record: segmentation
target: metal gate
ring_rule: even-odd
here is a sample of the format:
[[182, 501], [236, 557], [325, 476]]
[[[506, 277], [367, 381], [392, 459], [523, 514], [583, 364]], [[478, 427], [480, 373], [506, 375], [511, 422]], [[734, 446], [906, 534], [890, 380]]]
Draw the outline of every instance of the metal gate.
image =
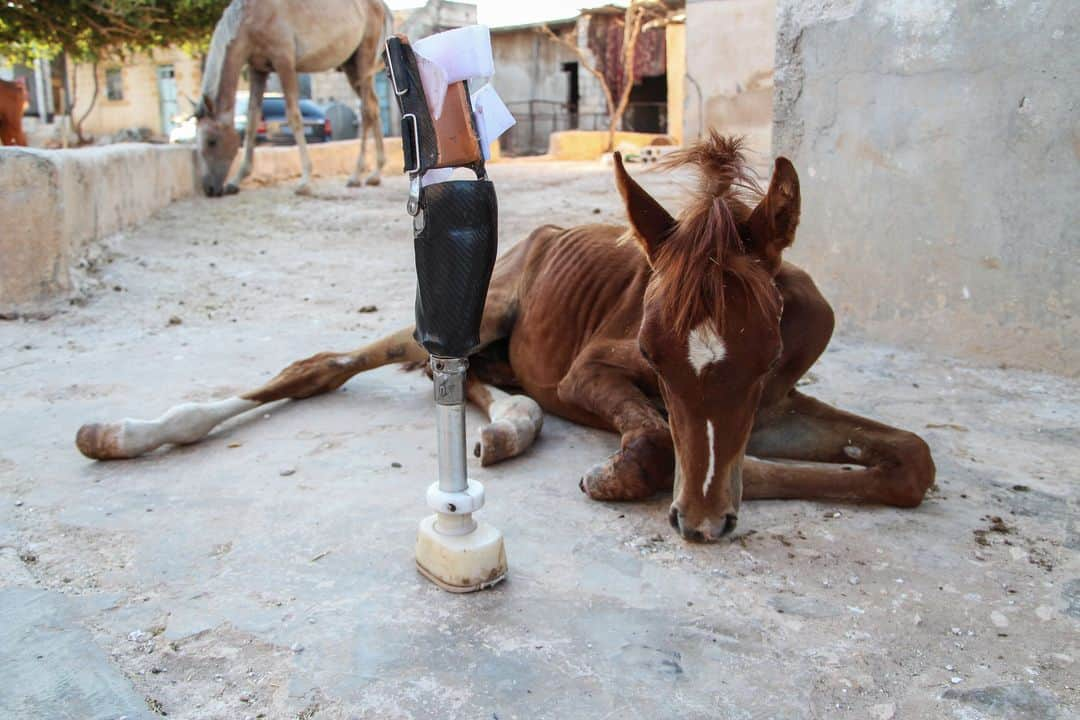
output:
[[[570, 129], [599, 131], [608, 129], [607, 113], [600, 112], [589, 113], [583, 112], [571, 113], [568, 103], [548, 100], [530, 100], [506, 103], [517, 123], [500, 139], [502, 153], [510, 156], [540, 155], [547, 152], [551, 133]], [[623, 129], [627, 131], [650, 132], [667, 132], [667, 105], [663, 102], [630, 102], [623, 115]]]

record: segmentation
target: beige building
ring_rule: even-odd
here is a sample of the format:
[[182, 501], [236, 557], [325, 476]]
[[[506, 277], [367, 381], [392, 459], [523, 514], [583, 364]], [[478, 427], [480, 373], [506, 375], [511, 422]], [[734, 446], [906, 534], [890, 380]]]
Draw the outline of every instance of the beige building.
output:
[[[510, 154], [527, 154], [545, 152], [550, 132], [574, 129], [587, 130], [607, 130], [608, 108], [601, 83], [585, 66], [604, 67], [596, 52], [614, 35], [619, 35], [617, 49], [621, 44], [621, 20], [624, 8], [608, 5], [584, 10], [577, 17], [525, 25], [492, 28], [492, 39], [496, 70], [492, 82], [519, 122], [504, 138], [503, 149]], [[623, 129], [633, 131], [670, 134], [679, 140], [683, 133], [683, 76], [685, 72], [685, 33], [681, 13], [675, 13], [666, 22], [650, 29], [648, 39], [643, 35], [638, 46], [639, 75], [630, 95], [630, 103], [623, 117]], [[559, 43], [544, 32], [545, 26], [564, 40]], [[617, 77], [621, 74], [617, 69], [609, 73]], [[609, 53], [621, 58], [620, 50]], [[677, 7], [679, 2], [670, 2], [668, 6]]]
[[[775, 46], [775, 0], [686, 0], [685, 9], [670, 16], [664, 28], [663, 53], [665, 60], [658, 75], [640, 78], [631, 96], [631, 106], [622, 122], [626, 130], [668, 133], [681, 143], [694, 141], [710, 129], [745, 135], [751, 148], [767, 156], [771, 147], [773, 73]], [[527, 148], [534, 152], [543, 152], [545, 136], [553, 130], [606, 128], [607, 109], [599, 82], [580, 65], [576, 53], [539, 33], [539, 25], [492, 28], [497, 71], [493, 82], [520, 121], [506, 139], [511, 153]], [[589, 44], [589, 22], [622, 12], [619, 8], [605, 6], [583, 10], [578, 17], [546, 23], [553, 31], [574, 39], [576, 45], [595, 63]], [[679, 2], [668, 2], [669, 7], [678, 8]]]
[[[167, 48], [111, 61], [104, 59], [97, 64], [98, 95], [83, 126], [84, 134], [100, 137], [128, 128], [148, 128], [156, 135], [167, 135], [175, 117], [191, 115], [193, 102], [198, 102], [201, 84], [201, 59], [191, 57], [179, 49]], [[74, 117], [81, 118], [91, 103], [94, 84], [94, 65], [70, 63], [69, 68], [70, 87], [74, 97]]]

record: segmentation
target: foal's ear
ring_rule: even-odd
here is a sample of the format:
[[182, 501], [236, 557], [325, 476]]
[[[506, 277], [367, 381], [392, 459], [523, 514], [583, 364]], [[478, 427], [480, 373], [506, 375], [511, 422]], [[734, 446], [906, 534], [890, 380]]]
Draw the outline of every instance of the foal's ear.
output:
[[614, 158], [616, 184], [625, 204], [629, 221], [632, 229], [650, 260], [654, 259], [656, 252], [674, 227], [675, 221], [665, 209], [630, 177], [625, 168], [620, 153], [616, 151]]
[[800, 216], [801, 205], [799, 179], [793, 164], [786, 158], [781, 156], [776, 159], [767, 194], [752, 213], [749, 219], [750, 241], [749, 250], [760, 257], [766, 268], [774, 274], [779, 270], [782, 252], [793, 243]]

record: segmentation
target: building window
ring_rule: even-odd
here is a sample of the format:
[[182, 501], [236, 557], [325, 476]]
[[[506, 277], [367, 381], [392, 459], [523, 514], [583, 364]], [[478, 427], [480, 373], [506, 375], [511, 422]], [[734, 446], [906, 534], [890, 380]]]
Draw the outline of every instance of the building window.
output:
[[123, 100], [123, 87], [122, 70], [119, 68], [108, 68], [105, 74], [107, 99], [111, 101], [119, 101]]

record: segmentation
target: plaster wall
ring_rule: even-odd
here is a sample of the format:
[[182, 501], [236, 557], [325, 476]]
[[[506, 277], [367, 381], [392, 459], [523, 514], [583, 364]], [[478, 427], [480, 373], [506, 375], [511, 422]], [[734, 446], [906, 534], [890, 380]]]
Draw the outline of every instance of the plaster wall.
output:
[[776, 0], [688, 0], [686, 7], [686, 74], [684, 113], [684, 141], [690, 142], [712, 129], [728, 134], [744, 134], [751, 149], [766, 154], [770, 151], [773, 97], [773, 73], [776, 42], [775, 28]]
[[991, 362], [1042, 368], [1074, 376], [1080, 373], [1080, 286], [1075, 280], [1080, 258], [1080, 89], [1076, 76], [1080, 5], [1068, 2], [951, 2], [947, 0], [780, 0], [774, 150], [793, 159], [802, 179], [802, 223], [792, 258], [810, 270], [836, 308], [841, 328], [884, 340], [983, 358]]

